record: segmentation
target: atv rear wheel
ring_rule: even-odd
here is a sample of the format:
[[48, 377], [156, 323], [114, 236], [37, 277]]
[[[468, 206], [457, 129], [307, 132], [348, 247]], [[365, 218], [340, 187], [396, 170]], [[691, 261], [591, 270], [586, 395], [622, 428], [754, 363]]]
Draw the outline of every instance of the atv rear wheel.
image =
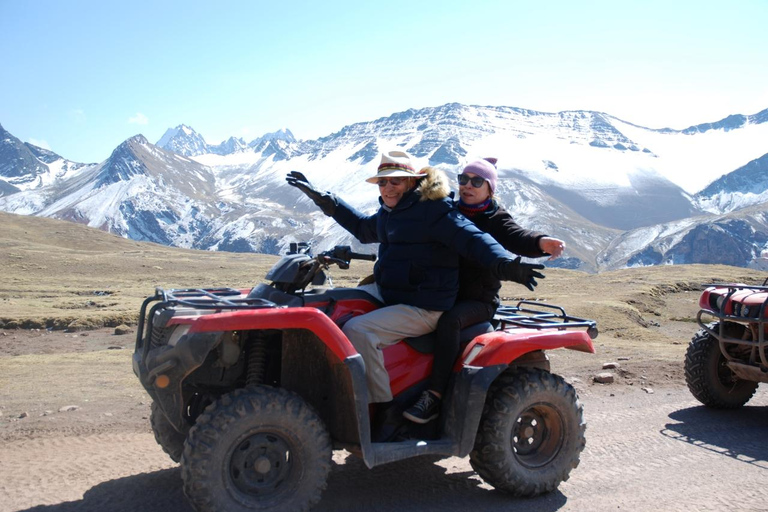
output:
[[154, 401], [151, 405], [150, 423], [156, 441], [160, 446], [170, 457], [175, 462], [180, 462], [185, 443], [186, 436], [175, 429], [168, 420], [163, 412]]
[[[738, 378], [727, 365], [727, 361], [721, 352], [718, 340], [702, 328], [693, 337], [687, 349], [685, 359], [685, 377], [688, 388], [694, 397], [703, 404], [708, 407], [720, 409], [733, 409], [741, 407], [748, 402], [758, 388], [758, 383]], [[708, 326], [713, 331], [718, 332], [720, 324], [714, 323]]]
[[325, 426], [316, 413], [298, 395], [283, 389], [260, 386], [250, 386], [223, 396], [207, 408], [190, 431], [182, 459], [182, 476], [184, 493], [197, 511], [305, 511], [318, 502], [330, 469], [331, 457], [331, 442]]
[[529, 497], [552, 491], [563, 481], [567, 480], [571, 470], [578, 466], [581, 452], [585, 446], [583, 410], [573, 387], [557, 376], [543, 370], [528, 368], [519, 368], [506, 370], [494, 383], [488, 393], [473, 451], [470, 454], [470, 463], [481, 478], [497, 489], [521, 497]]

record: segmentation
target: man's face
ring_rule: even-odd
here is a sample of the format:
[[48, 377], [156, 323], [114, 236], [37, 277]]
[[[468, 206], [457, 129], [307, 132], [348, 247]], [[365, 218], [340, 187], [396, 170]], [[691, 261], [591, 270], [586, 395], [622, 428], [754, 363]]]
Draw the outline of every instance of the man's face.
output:
[[394, 208], [403, 196], [412, 186], [412, 182], [413, 178], [395, 177], [393, 178], [380, 178], [377, 182], [382, 199], [385, 205], [390, 208]]

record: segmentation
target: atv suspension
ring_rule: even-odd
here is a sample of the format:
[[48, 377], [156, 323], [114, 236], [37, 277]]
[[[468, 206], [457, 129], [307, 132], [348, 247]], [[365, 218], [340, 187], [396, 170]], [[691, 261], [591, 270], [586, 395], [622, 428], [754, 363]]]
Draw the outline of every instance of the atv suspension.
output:
[[265, 378], [267, 345], [267, 341], [266, 336], [262, 333], [254, 333], [251, 337], [248, 347], [248, 360], [246, 380], [246, 386], [262, 384]]

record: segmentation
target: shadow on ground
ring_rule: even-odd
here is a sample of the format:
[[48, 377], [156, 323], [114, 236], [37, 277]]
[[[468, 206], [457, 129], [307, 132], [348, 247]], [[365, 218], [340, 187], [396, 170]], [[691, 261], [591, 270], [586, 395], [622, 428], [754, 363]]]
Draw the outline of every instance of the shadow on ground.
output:
[[[516, 499], [497, 491], [485, 488], [477, 475], [471, 471], [448, 472], [443, 466], [436, 464], [441, 459], [437, 457], [423, 457], [384, 465], [370, 470], [358, 458], [351, 457], [343, 464], [334, 464], [322, 499], [312, 512], [373, 511], [462, 511], [477, 509], [487, 512], [522, 510], [529, 512], [554, 512], [565, 505], [566, 497], [558, 491], [532, 499]], [[52, 505], [32, 507], [24, 512], [135, 512], [192, 512], [182, 493], [179, 467], [117, 479], [99, 484], [86, 492], [82, 500]]]
[[750, 464], [768, 468], [768, 406], [747, 406], [733, 410], [720, 410], [699, 406], [678, 410], [668, 416], [678, 423], [668, 423], [661, 432], [665, 436]]

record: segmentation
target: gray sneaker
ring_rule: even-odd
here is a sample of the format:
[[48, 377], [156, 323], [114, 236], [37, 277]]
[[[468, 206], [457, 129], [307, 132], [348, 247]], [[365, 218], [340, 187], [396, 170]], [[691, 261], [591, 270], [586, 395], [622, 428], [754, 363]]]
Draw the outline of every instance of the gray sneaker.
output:
[[425, 424], [439, 416], [440, 405], [441, 399], [429, 391], [424, 391], [414, 405], [404, 411], [403, 415], [406, 419], [419, 424]]

